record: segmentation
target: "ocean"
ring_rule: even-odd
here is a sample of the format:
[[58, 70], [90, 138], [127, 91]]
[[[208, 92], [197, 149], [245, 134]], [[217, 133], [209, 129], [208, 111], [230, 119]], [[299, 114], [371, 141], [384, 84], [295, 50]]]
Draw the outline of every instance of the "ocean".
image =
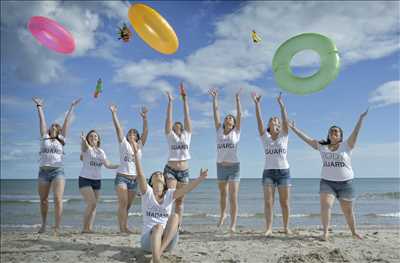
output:
[[[356, 178], [354, 182], [356, 190], [356, 199], [354, 203], [357, 225], [400, 225], [400, 178]], [[18, 230], [23, 229], [31, 229], [39, 227], [40, 222], [39, 199], [37, 192], [37, 179], [21, 180], [8, 180], [2, 179], [0, 199], [1, 207], [1, 228]], [[319, 179], [292, 179], [290, 227], [319, 227], [320, 223], [319, 189]], [[196, 189], [186, 196], [184, 212], [184, 226], [197, 225], [216, 225], [219, 217], [219, 197], [216, 179], [207, 179]], [[238, 225], [247, 228], [260, 230], [264, 227], [263, 194], [261, 183], [261, 179], [242, 179], [240, 183]], [[98, 204], [95, 225], [94, 229], [105, 228], [117, 231], [117, 199], [112, 178], [102, 180], [101, 199]], [[81, 228], [85, 204], [79, 192], [77, 179], [67, 179], [64, 196], [64, 207], [62, 224], [64, 228]], [[142, 220], [140, 197], [137, 197], [129, 212], [129, 226], [134, 229], [140, 229]], [[346, 226], [345, 220], [340, 209], [340, 205], [336, 201], [332, 214], [332, 226]], [[278, 196], [276, 192], [273, 227], [282, 227], [282, 220]], [[50, 194], [48, 221], [49, 225], [54, 225], [54, 205]]]

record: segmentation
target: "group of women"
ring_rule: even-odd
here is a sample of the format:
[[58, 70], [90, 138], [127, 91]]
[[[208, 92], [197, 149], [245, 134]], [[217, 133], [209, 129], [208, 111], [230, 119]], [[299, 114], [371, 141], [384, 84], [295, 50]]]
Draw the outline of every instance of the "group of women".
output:
[[[183, 204], [185, 194], [192, 190], [207, 177], [207, 170], [201, 170], [198, 178], [189, 182], [189, 164], [192, 129], [187, 92], [181, 87], [181, 94], [183, 101], [184, 122], [173, 122], [172, 110], [174, 97], [167, 91], [168, 101], [165, 132], [169, 150], [168, 159], [163, 171], [153, 172], [147, 183], [141, 167], [142, 151], [148, 136], [147, 108], [142, 108], [140, 114], [143, 120], [143, 131], [140, 135], [137, 129], [131, 129], [125, 134], [117, 115], [117, 105], [111, 105], [110, 109], [119, 144], [120, 159], [119, 164], [111, 164], [102, 148], [100, 136], [95, 129], [81, 135], [81, 160], [83, 164], [79, 178], [79, 189], [87, 205], [83, 222], [83, 233], [91, 233], [101, 186], [101, 169], [103, 165], [109, 169], [116, 169], [115, 188], [118, 198], [118, 219], [120, 233], [131, 233], [128, 227], [128, 211], [132, 204], [137, 193], [141, 193], [143, 216], [143, 229], [141, 243], [144, 249], [152, 252], [155, 262], [164, 251], [171, 249], [177, 243], [179, 230], [182, 226]], [[293, 122], [289, 122], [286, 109], [280, 94], [277, 100], [281, 113], [281, 118], [271, 116], [265, 129], [261, 113], [261, 96], [253, 94], [259, 134], [264, 148], [265, 160], [262, 182], [264, 193], [264, 206], [266, 227], [265, 236], [271, 235], [275, 189], [279, 191], [279, 200], [282, 211], [284, 232], [290, 234], [289, 224], [290, 212], [289, 206], [291, 179], [287, 154], [289, 128], [314, 149], [319, 151], [323, 162], [320, 185], [321, 220], [323, 228], [323, 240], [328, 239], [331, 210], [336, 197], [340, 202], [341, 207], [353, 236], [357, 238], [362, 238], [356, 231], [353, 210], [354, 189], [352, 181], [351, 152], [355, 145], [358, 134], [367, 111], [361, 115], [350, 137], [344, 142], [342, 129], [334, 125], [329, 128], [327, 139], [320, 141], [311, 138], [299, 129]], [[241, 115], [240, 90], [236, 94], [236, 116], [228, 114], [221, 123], [218, 102], [218, 90], [212, 89], [208, 91], [212, 97], [217, 149], [217, 175], [220, 198], [220, 215], [218, 226], [222, 226], [225, 222], [228, 199], [230, 208], [230, 231], [235, 232], [237, 223], [238, 199], [240, 176], [240, 165], [237, 150], [240, 139]], [[81, 99], [73, 101], [62, 126], [55, 123], [47, 129], [43, 108], [43, 101], [38, 98], [33, 98], [39, 113], [41, 139], [40, 164], [38, 186], [42, 224], [39, 232], [45, 232], [48, 207], [48, 194], [53, 185], [55, 209], [55, 231], [59, 230], [62, 212], [62, 199], [65, 183], [63, 165], [63, 151], [72, 114]], [[176, 213], [171, 213], [174, 204]]]

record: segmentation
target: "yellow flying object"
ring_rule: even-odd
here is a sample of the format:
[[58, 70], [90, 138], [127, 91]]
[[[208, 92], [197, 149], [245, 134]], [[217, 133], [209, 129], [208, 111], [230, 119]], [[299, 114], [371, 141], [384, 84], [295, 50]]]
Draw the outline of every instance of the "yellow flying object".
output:
[[253, 30], [251, 34], [253, 42], [254, 43], [258, 44], [259, 43], [260, 43], [262, 39], [261, 38], [258, 34], [257, 36], [257, 33]]

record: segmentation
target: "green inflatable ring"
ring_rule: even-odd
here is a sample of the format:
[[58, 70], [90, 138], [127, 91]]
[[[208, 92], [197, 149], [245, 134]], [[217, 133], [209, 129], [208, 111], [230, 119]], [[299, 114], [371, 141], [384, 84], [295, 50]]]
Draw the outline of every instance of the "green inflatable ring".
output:
[[[281, 88], [289, 92], [301, 95], [307, 94], [319, 91], [326, 87], [329, 83], [335, 79], [339, 71], [339, 66], [340, 62], [337, 48], [330, 39], [322, 35], [315, 33], [304, 33], [291, 38], [283, 43], [278, 49], [274, 55], [273, 60], [273, 69], [276, 81]], [[311, 76], [303, 78], [294, 76], [290, 67], [290, 62], [295, 54], [301, 51], [310, 49], [318, 53], [320, 57], [320, 68], [318, 72]]]

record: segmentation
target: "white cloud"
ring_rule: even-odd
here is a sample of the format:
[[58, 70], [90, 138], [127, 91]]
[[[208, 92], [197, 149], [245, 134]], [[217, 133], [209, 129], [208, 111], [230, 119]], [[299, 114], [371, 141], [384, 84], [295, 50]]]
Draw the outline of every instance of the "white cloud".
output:
[[[73, 78], [64, 66], [64, 61], [70, 59], [87, 55], [90, 51], [96, 49], [96, 52], [91, 52], [89, 55], [106, 59], [114, 63], [121, 63], [115, 54], [115, 44], [111, 40], [112, 37], [101, 32], [98, 32], [100, 26], [109, 26], [101, 24], [100, 15], [115, 19], [126, 20], [128, 2], [106, 1], [86, 2], [62, 1], [17, 1], [13, 2], [9, 1], [1, 1], [1, 52], [2, 62], [12, 63], [8, 69], [12, 70], [19, 79], [34, 83], [45, 84], [58, 82], [62, 79]], [[37, 15], [44, 16], [55, 20], [67, 29], [74, 36], [76, 48], [73, 54], [69, 55], [64, 55], [53, 52], [42, 46], [37, 42], [27, 29], [27, 23], [29, 18]]]
[[390, 81], [385, 83], [380, 86], [375, 90], [370, 93], [369, 98], [369, 102], [374, 108], [386, 106], [393, 104], [399, 104], [400, 102], [400, 83], [399, 79], [394, 81]]
[[[210, 87], [219, 87], [223, 89], [228, 97], [232, 97], [239, 86], [250, 87], [259, 91], [267, 90], [263, 87], [256, 87], [252, 82], [265, 77], [270, 70], [274, 53], [281, 43], [293, 36], [305, 32], [317, 32], [327, 36], [333, 40], [339, 49], [342, 65], [348, 65], [359, 61], [383, 57], [399, 50], [397, 33], [398, 29], [398, 11], [399, 4], [395, 2], [368, 2], [364, 3], [354, 2], [261, 2], [248, 2], [235, 12], [219, 19], [215, 23], [214, 41], [209, 45], [199, 49], [183, 60], [161, 61], [154, 61], [143, 60], [136, 63], [128, 63], [117, 70], [114, 81], [118, 83], [125, 83], [137, 89], [148, 87], [153, 83], [168, 78], [175, 78], [184, 81], [204, 94]], [[310, 55], [306, 52], [295, 59], [294, 65], [314, 65], [319, 58]], [[254, 46], [250, 39], [250, 32], [254, 29], [264, 37], [260, 45]], [[224, 107], [231, 104], [227, 101], [223, 101]], [[135, 78], [127, 78], [134, 73]]]
[[33, 101], [29, 100], [22, 99], [18, 97], [12, 96], [2, 95], [0, 101], [1, 101], [1, 105], [5, 107], [9, 107], [26, 108], [33, 108]]

